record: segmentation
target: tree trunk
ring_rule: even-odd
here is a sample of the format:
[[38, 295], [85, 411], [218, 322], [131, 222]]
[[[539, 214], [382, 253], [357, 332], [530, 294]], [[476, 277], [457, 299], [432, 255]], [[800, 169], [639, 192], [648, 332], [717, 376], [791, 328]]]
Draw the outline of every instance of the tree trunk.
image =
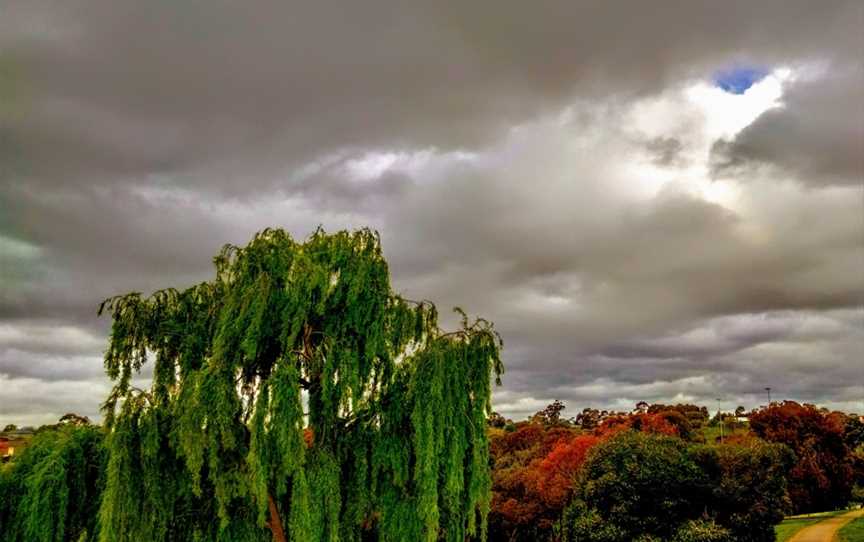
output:
[[287, 542], [280, 516], [276, 503], [271, 494], [268, 494], [268, 502], [270, 518], [268, 525], [272, 532], [274, 542]]

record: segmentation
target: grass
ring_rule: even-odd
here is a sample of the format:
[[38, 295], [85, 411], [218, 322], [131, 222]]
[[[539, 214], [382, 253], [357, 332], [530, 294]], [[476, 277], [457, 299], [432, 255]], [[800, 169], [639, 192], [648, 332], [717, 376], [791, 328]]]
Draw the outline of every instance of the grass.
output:
[[[707, 425], [702, 428], [702, 433], [707, 443], [719, 442], [720, 436], [720, 427]], [[734, 435], [735, 436], [739, 436], [748, 434], [749, 428], [741, 426], [737, 427], [733, 427], [728, 424], [723, 429], [724, 439]]]
[[845, 525], [839, 532], [839, 542], [864, 542], [864, 517], [860, 517]]
[[[837, 511], [825, 512], [788, 517], [775, 527], [775, 531], [777, 536], [776, 542], [784, 542], [788, 540], [800, 530], [828, 518], [845, 513], [846, 509]], [[862, 538], [852, 538], [847, 542], [864, 542]]]

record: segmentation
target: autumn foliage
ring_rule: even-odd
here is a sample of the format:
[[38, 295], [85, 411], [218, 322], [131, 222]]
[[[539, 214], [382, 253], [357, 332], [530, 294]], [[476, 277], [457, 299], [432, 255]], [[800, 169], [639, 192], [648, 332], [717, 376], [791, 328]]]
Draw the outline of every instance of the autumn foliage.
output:
[[606, 436], [619, 433], [624, 430], [632, 429], [632, 430], [646, 433], [673, 436], [681, 436], [681, 431], [678, 425], [669, 420], [672, 419], [677, 419], [677, 413], [665, 411], [656, 413], [642, 413], [623, 416], [625, 415], [608, 418], [600, 425], [597, 431], [600, 435]]
[[[706, 407], [640, 403], [632, 413], [616, 413], [585, 408], [574, 419], [563, 416], [564, 404], [556, 401], [523, 422], [514, 423], [496, 414], [490, 418], [490, 455], [492, 463], [493, 494], [489, 523], [490, 540], [525, 541], [597, 540], [606, 542], [630, 540], [649, 523], [654, 536], [672, 540], [734, 540], [738, 542], [773, 542], [773, 526], [791, 511], [821, 511], [845, 506], [854, 494], [864, 494], [860, 487], [864, 477], [864, 423], [857, 417], [786, 401], [749, 414], [749, 430], [743, 406], [733, 417], [746, 419], [721, 441], [706, 431], [709, 416]], [[662, 500], [679, 499], [680, 508], [662, 511], [655, 510], [653, 505]], [[595, 494], [602, 480], [618, 480], [607, 487], [611, 494]], [[621, 461], [609, 463], [603, 457], [616, 450]], [[732, 414], [722, 414], [716, 419], [733, 418]], [[620, 517], [625, 507], [630, 517]], [[629, 493], [615, 493], [625, 487]]]
[[562, 404], [556, 402], [533, 416], [530, 421], [512, 425], [509, 432], [495, 428], [490, 435], [490, 451], [493, 458], [493, 493], [490, 517], [490, 538], [494, 540], [543, 540], [549, 536], [555, 523], [572, 498], [576, 476], [591, 451], [595, 446], [620, 433], [631, 430], [645, 433], [678, 437], [691, 431], [689, 423], [681, 414], [672, 410], [607, 416], [591, 430], [584, 430], [561, 419]]
[[750, 419], [751, 431], [766, 441], [785, 444], [795, 452], [797, 460], [789, 475], [789, 493], [796, 512], [801, 513], [834, 509], [845, 505], [851, 497], [855, 474], [853, 453], [846, 438], [847, 416], [842, 413], [821, 410], [812, 405], [802, 405], [792, 400], [771, 406], [753, 414]]
[[545, 504], [551, 508], [560, 509], [568, 502], [572, 492], [574, 480], [580, 468], [585, 461], [590, 450], [601, 441], [601, 437], [590, 435], [580, 435], [572, 438], [559, 441], [537, 467], [537, 488]]
[[572, 479], [566, 474], [577, 470], [589, 448], [583, 440], [584, 451], [581, 455], [572, 451], [574, 442], [584, 438], [576, 428], [535, 423], [522, 423], [509, 432], [499, 431], [490, 435], [490, 454], [493, 458], [493, 484], [492, 509], [489, 519], [490, 539], [537, 540], [549, 533], [567, 501], [572, 487]]

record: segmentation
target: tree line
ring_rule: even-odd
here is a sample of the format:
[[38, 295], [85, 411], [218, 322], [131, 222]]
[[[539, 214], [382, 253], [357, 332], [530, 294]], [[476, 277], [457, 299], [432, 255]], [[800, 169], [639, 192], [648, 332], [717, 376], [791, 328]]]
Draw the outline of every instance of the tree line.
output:
[[[858, 415], [832, 411], [787, 400], [747, 413], [743, 409], [710, 418], [706, 407], [641, 403], [630, 413], [606, 412], [588, 408], [568, 420], [562, 414], [565, 405], [557, 400], [525, 421], [515, 423], [494, 413], [490, 418], [490, 447], [493, 460], [493, 498], [489, 522], [491, 540], [524, 541], [539, 540], [593, 542], [713, 541], [774, 542], [773, 526], [788, 514], [832, 510], [864, 501], [864, 423]], [[725, 427], [725, 436], [720, 437], [719, 424]]]
[[[864, 424], [859, 417], [786, 400], [748, 414], [749, 424], [732, 429], [721, 443], [706, 410], [692, 405], [655, 405], [626, 414], [613, 414], [589, 429], [561, 415], [563, 403], [555, 403], [525, 421], [515, 423], [493, 414], [487, 420], [491, 492], [487, 538], [494, 541], [685, 542], [773, 542], [773, 526], [787, 514], [831, 510], [864, 501]], [[0, 527], [7, 541], [57, 541], [122, 540], [113, 524], [105, 523], [105, 511], [117, 503], [106, 502], [111, 471], [111, 439], [117, 434], [82, 417], [66, 415], [60, 423], [40, 428], [24, 453], [0, 469]], [[211, 520], [214, 539], [236, 539], [230, 525], [221, 535], [215, 501], [201, 495], [198, 509], [173, 511], [180, 522]], [[386, 540], [387, 533], [375, 528], [386, 510], [375, 506], [371, 515], [357, 523], [361, 540]], [[343, 500], [334, 514], [341, 517], [352, 511], [348, 489], [339, 483], [324, 489]], [[138, 540], [207, 540], [206, 534], [173, 532], [170, 527], [164, 535], [151, 534]], [[326, 540], [290, 529], [284, 533], [289, 540]], [[145, 481], [130, 480], [130, 491], [152, 496]], [[302, 447], [309, 454], [316, 442], [308, 427], [302, 435]], [[261, 524], [252, 540], [272, 540], [272, 530]], [[161, 481], [156, 488], [192, 483], [181, 475], [177, 479]], [[484, 532], [464, 533], [465, 540], [482, 540]], [[443, 526], [437, 526], [434, 539], [447, 539]], [[338, 533], [332, 540], [351, 540]]]

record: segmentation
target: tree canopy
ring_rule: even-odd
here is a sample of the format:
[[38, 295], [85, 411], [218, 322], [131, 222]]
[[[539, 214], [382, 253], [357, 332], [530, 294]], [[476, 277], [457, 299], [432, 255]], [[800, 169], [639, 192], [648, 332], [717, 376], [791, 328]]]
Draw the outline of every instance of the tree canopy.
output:
[[[104, 367], [115, 385], [103, 408], [107, 429], [108, 467], [100, 514], [101, 541], [166, 540], [294, 540], [298, 541], [423, 540], [463, 541], [468, 536], [485, 537], [491, 483], [485, 421], [490, 409], [490, 380], [501, 375], [500, 339], [490, 322], [462, 317], [460, 329], [447, 334], [439, 329], [435, 305], [406, 299], [393, 292], [378, 236], [369, 230], [328, 234], [320, 230], [301, 243], [282, 230], [260, 231], [245, 247], [226, 245], [215, 258], [215, 278], [184, 290], [166, 289], [145, 297], [136, 292], [108, 299], [102, 307], [113, 319]], [[142, 389], [137, 383], [138, 373], [152, 361], [152, 382]]]
[[786, 444], [794, 450], [798, 460], [789, 473], [789, 491], [795, 513], [817, 512], [836, 509], [845, 506], [851, 498], [855, 479], [855, 459], [849, 444], [853, 438], [851, 433], [847, 433], [847, 416], [841, 413], [818, 409], [814, 405], [802, 404], [792, 401], [785, 401], [781, 403], [772, 403], [769, 407], [753, 413], [750, 418], [750, 426], [754, 434], [768, 441]]
[[774, 527], [789, 509], [785, 475], [795, 458], [786, 445], [766, 443], [755, 438], [719, 445], [708, 445], [688, 443], [679, 438], [643, 430], [639, 432], [625, 429], [593, 447], [577, 475], [573, 502], [565, 509], [557, 528], [558, 540], [578, 542], [668, 541], [677, 542], [774, 542]]

